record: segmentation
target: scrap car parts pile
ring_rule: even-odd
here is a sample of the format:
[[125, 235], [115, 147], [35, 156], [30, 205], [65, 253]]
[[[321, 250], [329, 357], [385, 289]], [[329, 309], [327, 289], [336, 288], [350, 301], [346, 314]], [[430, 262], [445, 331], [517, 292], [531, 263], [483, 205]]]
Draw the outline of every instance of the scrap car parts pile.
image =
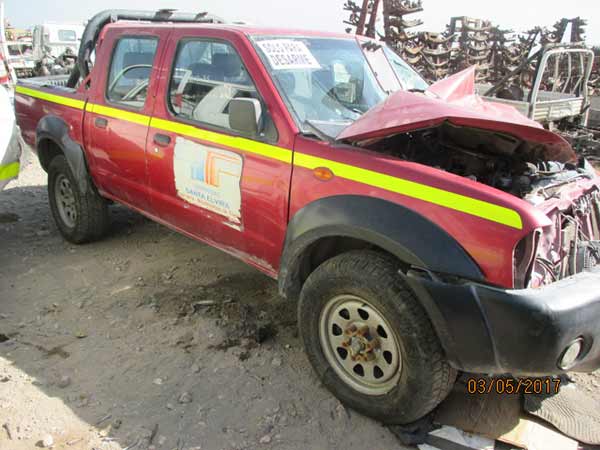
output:
[[[350, 12], [350, 18], [343, 23], [348, 25], [347, 32], [370, 37], [378, 36], [385, 41], [401, 56], [412, 65], [430, 82], [439, 80], [473, 65], [477, 66], [477, 81], [495, 83], [519, 66], [520, 62], [527, 58], [535, 45], [554, 44], [567, 41], [578, 44], [584, 42], [586, 21], [578, 17], [571, 19], [564, 18], [555, 23], [552, 28], [536, 27], [526, 32], [518, 34], [494, 25], [489, 21], [463, 16], [452, 17], [446, 29], [440, 32], [424, 31], [416, 32], [410, 30], [423, 24], [422, 20], [414, 18], [414, 14], [423, 11], [422, 1], [400, 0], [364, 0], [360, 6], [352, 0], [348, 0], [344, 6], [345, 10]], [[590, 89], [600, 93], [600, 74], [597, 64], [590, 80]], [[376, 31], [377, 16], [381, 11], [383, 15], [383, 34]], [[533, 76], [533, 64], [529, 76], [529, 82]]]
[[[585, 46], [585, 21], [579, 17], [557, 21], [551, 29], [537, 27], [520, 34], [498, 27], [488, 21], [461, 16], [452, 17], [444, 32], [410, 31], [423, 23], [418, 19], [408, 19], [423, 10], [422, 1], [398, 0], [364, 0], [361, 6], [348, 0], [345, 7], [351, 14], [346, 32], [382, 39], [432, 83], [474, 66], [480, 93], [494, 101], [511, 104], [527, 116], [558, 132], [570, 142], [577, 152], [595, 163], [600, 161], [600, 115], [598, 105], [591, 104], [591, 97], [600, 93], [600, 76], [598, 60]], [[376, 31], [377, 16], [381, 9], [383, 16], [383, 35]], [[600, 49], [594, 49], [597, 56]]]

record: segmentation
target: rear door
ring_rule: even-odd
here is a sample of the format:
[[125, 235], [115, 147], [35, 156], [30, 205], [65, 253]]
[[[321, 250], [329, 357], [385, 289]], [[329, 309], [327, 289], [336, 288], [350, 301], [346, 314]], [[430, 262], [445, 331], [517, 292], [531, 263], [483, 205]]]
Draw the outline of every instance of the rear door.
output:
[[[246, 38], [232, 31], [199, 28], [195, 30], [175, 29], [165, 59], [166, 71], [157, 98], [147, 143], [149, 179], [153, 206], [162, 220], [187, 234], [221, 248], [272, 275], [276, 274], [286, 229], [292, 150], [294, 134], [282, 109], [282, 105], [263, 69], [257, 62], [251, 45]], [[233, 98], [258, 99], [262, 105], [264, 127], [258, 136], [243, 135], [233, 130], [229, 123], [229, 104]]]
[[153, 92], [159, 71], [157, 63], [164, 49], [168, 30], [164, 28], [146, 28], [133, 31], [125, 28], [111, 30], [101, 45], [97, 60], [101, 64], [105, 62], [104, 66], [94, 68], [90, 95], [86, 110], [86, 146], [90, 154], [97, 183], [101, 191], [119, 201], [146, 212], [151, 212], [147, 182], [145, 146], [154, 98], [149, 92]]

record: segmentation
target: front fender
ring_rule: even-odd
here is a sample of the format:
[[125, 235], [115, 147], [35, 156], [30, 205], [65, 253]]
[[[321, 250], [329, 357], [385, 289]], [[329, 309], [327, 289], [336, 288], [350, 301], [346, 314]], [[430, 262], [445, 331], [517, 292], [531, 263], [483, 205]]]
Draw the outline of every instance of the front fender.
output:
[[407, 264], [434, 272], [449, 274], [476, 281], [485, 281], [483, 274], [478, 266], [457, 241], [434, 223], [406, 207], [379, 198], [351, 195], [339, 195], [320, 199], [307, 205], [295, 214], [288, 226], [284, 250], [280, 264], [279, 281], [280, 292], [287, 297], [296, 297], [299, 293], [299, 264], [306, 249], [318, 240], [325, 237], [348, 237], [364, 241], [383, 249], [394, 255]]
[[36, 144], [38, 148], [38, 155], [41, 165], [46, 169], [40, 144], [45, 140], [49, 140], [60, 147], [74, 175], [78, 182], [80, 189], [84, 194], [90, 187], [89, 180], [90, 180], [83, 148], [70, 137], [68, 125], [61, 117], [49, 115], [42, 118], [39, 122], [36, 128]]

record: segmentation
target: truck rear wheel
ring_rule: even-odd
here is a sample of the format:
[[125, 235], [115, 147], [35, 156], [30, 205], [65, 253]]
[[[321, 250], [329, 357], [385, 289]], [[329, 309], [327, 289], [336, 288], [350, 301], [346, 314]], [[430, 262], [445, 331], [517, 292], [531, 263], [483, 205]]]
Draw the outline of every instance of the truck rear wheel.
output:
[[48, 169], [48, 191], [50, 207], [56, 224], [63, 237], [68, 241], [76, 244], [80, 244], [96, 240], [103, 236], [108, 227], [109, 221], [106, 202], [91, 185], [84, 194], [81, 190], [64, 155], [58, 155], [52, 159]]
[[427, 315], [410, 290], [398, 274], [399, 264], [391, 257], [372, 251], [353, 251], [336, 256], [319, 266], [308, 278], [301, 292], [298, 313], [298, 326], [309, 360], [325, 386], [346, 405], [366, 415], [390, 424], [403, 424], [413, 422], [430, 412], [447, 396], [455, 381], [456, 371], [447, 363], [440, 344]]

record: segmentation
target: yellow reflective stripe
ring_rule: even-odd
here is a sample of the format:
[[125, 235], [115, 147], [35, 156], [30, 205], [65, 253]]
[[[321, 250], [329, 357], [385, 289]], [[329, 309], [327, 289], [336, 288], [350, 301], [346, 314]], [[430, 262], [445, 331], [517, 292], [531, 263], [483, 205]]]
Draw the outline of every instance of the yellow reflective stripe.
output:
[[522, 221], [520, 215], [514, 210], [491, 203], [458, 194], [423, 184], [349, 165], [300, 153], [294, 153], [294, 165], [312, 170], [318, 167], [327, 167], [332, 170], [335, 175], [347, 179], [431, 203], [505, 225], [517, 229], [522, 229]]
[[130, 122], [138, 124], [145, 126], [148, 126], [150, 122], [150, 117], [148, 116], [120, 109], [105, 106], [96, 104], [91, 105], [91, 112], [97, 114]]
[[85, 102], [80, 100], [48, 93], [43, 91], [36, 90], [17, 85], [15, 88], [15, 92], [25, 95], [58, 104], [66, 106], [77, 109], [84, 109]]
[[5, 165], [0, 164], [0, 181], [14, 178], [18, 176], [20, 166], [19, 162], [12, 162], [14, 163], [4, 164]]
[[292, 151], [284, 148], [240, 137], [232, 136], [218, 133], [198, 128], [194, 126], [156, 118], [152, 117], [150, 126], [158, 129], [175, 133], [194, 138], [211, 142], [245, 151], [287, 163], [291, 165], [292, 159]]
[[[514, 210], [487, 202], [423, 184], [322, 158], [296, 152], [294, 156], [294, 165], [310, 169], [323, 166], [332, 170], [336, 176], [448, 208], [518, 229], [523, 227], [520, 215]], [[151, 127], [249, 152], [289, 164], [292, 164], [292, 150], [240, 137], [232, 136], [201, 129], [194, 126], [147, 116], [115, 108], [85, 102], [23, 87], [17, 86], [16, 91], [29, 96], [80, 109], [85, 107], [86, 111]]]

